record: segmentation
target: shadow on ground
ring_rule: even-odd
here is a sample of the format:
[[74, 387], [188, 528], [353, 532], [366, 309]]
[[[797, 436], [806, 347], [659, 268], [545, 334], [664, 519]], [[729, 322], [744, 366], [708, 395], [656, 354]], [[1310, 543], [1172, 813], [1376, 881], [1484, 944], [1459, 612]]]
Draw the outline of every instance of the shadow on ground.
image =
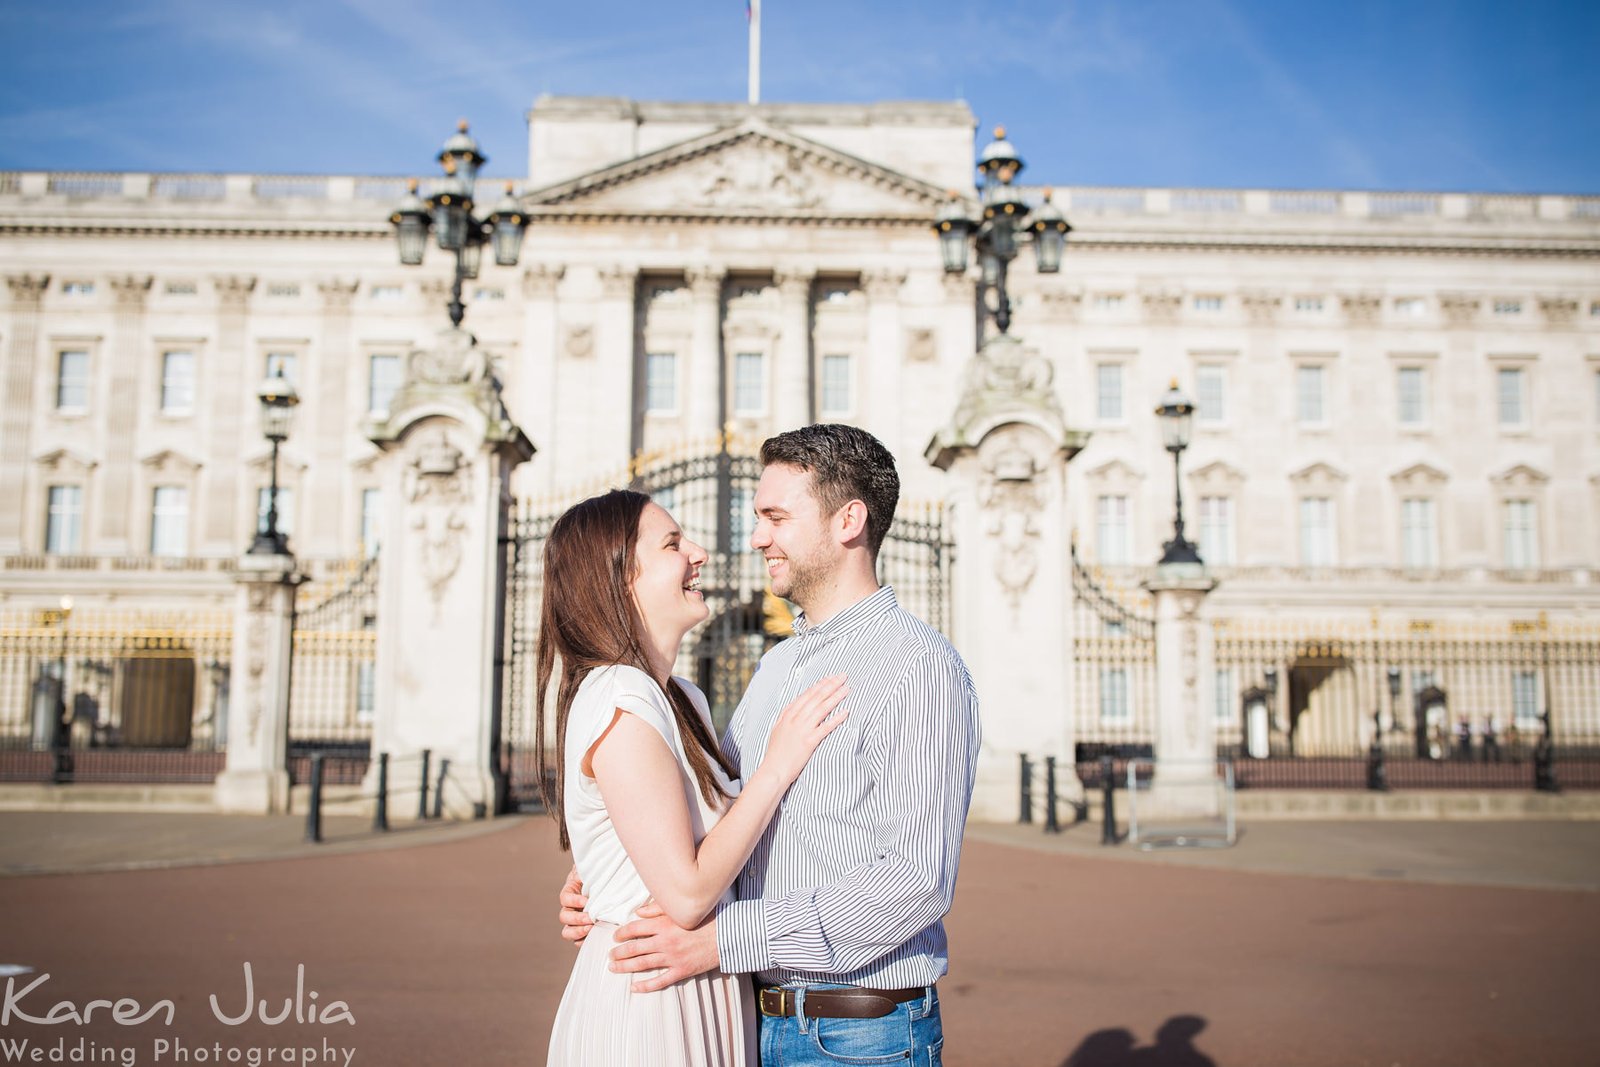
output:
[[1156, 1031], [1153, 1044], [1141, 1046], [1133, 1033], [1126, 1028], [1110, 1028], [1098, 1030], [1088, 1035], [1072, 1053], [1061, 1063], [1060, 1067], [1220, 1067], [1214, 1060], [1195, 1047], [1194, 1039], [1208, 1025], [1204, 1018], [1193, 1015], [1175, 1015], [1166, 1020]]

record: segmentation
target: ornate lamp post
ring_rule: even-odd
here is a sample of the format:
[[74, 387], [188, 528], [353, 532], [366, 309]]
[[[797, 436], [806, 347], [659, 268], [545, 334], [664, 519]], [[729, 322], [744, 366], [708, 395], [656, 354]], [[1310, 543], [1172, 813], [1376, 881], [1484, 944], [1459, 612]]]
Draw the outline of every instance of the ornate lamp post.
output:
[[1038, 272], [1057, 273], [1070, 227], [1062, 213], [1050, 203], [1048, 191], [1042, 204], [1030, 212], [1013, 180], [1025, 166], [1006, 137], [1004, 127], [997, 127], [994, 140], [983, 151], [978, 162], [981, 218], [970, 217], [958, 194], [951, 192], [951, 200], [939, 213], [932, 228], [939, 237], [944, 269], [954, 275], [967, 271], [970, 244], [975, 244], [982, 273], [979, 294], [986, 316], [992, 316], [1002, 335], [1009, 330], [1012, 307], [1007, 290], [1008, 265], [1019, 253], [1019, 246], [1025, 235], [1032, 234]]
[[462, 298], [462, 280], [478, 278], [484, 244], [492, 242], [496, 264], [513, 267], [517, 263], [528, 218], [512, 194], [512, 184], [507, 182], [504, 195], [486, 217], [473, 215], [475, 184], [479, 170], [486, 161], [463, 119], [456, 134], [446, 141], [437, 158], [446, 176], [435, 184], [427, 199], [420, 198], [416, 181], [389, 219], [395, 228], [401, 264], [420, 265], [425, 253], [428, 231], [432, 230], [439, 248], [456, 256], [449, 309], [451, 323], [459, 329], [466, 310]]
[[1155, 412], [1161, 418], [1165, 448], [1174, 455], [1175, 485], [1175, 514], [1173, 539], [1165, 544], [1160, 564], [1202, 564], [1197, 546], [1185, 538], [1181, 491], [1180, 458], [1189, 441], [1194, 405], [1180, 389], [1175, 378]]
[[256, 391], [261, 407], [263, 432], [272, 447], [266, 527], [259, 529], [249, 551], [252, 555], [289, 555], [288, 539], [278, 528], [278, 465], [280, 445], [289, 435], [293, 420], [293, 410], [300, 400], [292, 383], [283, 376], [280, 367], [278, 372], [264, 381]]

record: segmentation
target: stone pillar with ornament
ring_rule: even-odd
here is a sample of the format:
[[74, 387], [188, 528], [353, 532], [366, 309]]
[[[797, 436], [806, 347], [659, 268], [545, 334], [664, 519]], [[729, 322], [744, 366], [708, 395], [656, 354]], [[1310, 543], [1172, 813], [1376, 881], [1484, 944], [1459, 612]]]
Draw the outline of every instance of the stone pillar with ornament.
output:
[[954, 579], [954, 643], [966, 661], [978, 690], [984, 734], [971, 817], [997, 822], [1017, 818], [1021, 753], [1037, 761], [1053, 755], [1062, 769], [1057, 781], [1063, 803], [1079, 799], [1082, 789], [1071, 770], [1074, 742], [1072, 695], [1072, 603], [1066, 487], [1066, 464], [1086, 444], [1088, 433], [1067, 428], [1048, 361], [1017, 339], [1002, 333], [986, 342], [969, 365], [961, 398], [952, 419], [937, 432], [924, 454], [932, 465], [951, 474], [950, 498], [960, 559]]
[[216, 808], [224, 812], [266, 814], [287, 812], [289, 800], [287, 757], [290, 684], [296, 590], [302, 580], [292, 554], [252, 553], [240, 557], [235, 574], [236, 587], [230, 680], [230, 713], [226, 742], [226, 765], [215, 781], [213, 797]]
[[[390, 754], [390, 789], [411, 791], [419, 777], [422, 751], [429, 751], [435, 777], [442, 760], [450, 760], [440, 806], [452, 818], [503, 810], [506, 784], [499, 757], [502, 680], [499, 664], [505, 621], [506, 554], [503, 547], [511, 507], [510, 480], [513, 469], [533, 456], [534, 447], [508, 414], [487, 357], [470, 333], [452, 327], [441, 332], [433, 345], [408, 354], [405, 379], [384, 417], [369, 422], [366, 434], [379, 448], [384, 508], [378, 596], [377, 675], [373, 752]], [[401, 803], [390, 810], [403, 816], [411, 809]]]
[[1214, 629], [1204, 602], [1216, 585], [1199, 563], [1161, 563], [1154, 578], [1142, 584], [1154, 600], [1156, 677], [1155, 775], [1138, 800], [1141, 841], [1175, 838], [1180, 843], [1221, 835], [1226, 795], [1219, 789], [1215, 732]]

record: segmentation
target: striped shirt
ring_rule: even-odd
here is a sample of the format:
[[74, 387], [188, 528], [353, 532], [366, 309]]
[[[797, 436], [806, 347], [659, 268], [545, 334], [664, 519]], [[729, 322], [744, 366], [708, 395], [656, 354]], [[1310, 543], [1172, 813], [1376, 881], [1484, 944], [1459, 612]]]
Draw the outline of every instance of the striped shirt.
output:
[[962, 659], [942, 635], [900, 607], [887, 585], [815, 627], [797, 618], [794, 636], [766, 653], [730, 723], [723, 747], [747, 780], [763, 758], [770, 729], [787, 703], [824, 676], [847, 675], [849, 717], [825, 739], [788, 792], [735, 884], [736, 899], [718, 909], [716, 927], [721, 966], [725, 973], [754, 972], [765, 984], [828, 982], [889, 989], [930, 985], [948, 970], [948, 942], [942, 920], [952, 903], [964, 825], [973, 787], [980, 736], [977, 696]]

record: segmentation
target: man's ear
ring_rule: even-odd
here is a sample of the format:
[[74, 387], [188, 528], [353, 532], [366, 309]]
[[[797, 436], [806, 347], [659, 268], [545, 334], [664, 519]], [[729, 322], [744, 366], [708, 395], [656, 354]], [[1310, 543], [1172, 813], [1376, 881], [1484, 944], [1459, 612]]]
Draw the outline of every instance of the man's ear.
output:
[[834, 523], [837, 536], [841, 544], [849, 544], [863, 538], [867, 529], [868, 509], [863, 501], [856, 499], [849, 502], [836, 513]]

